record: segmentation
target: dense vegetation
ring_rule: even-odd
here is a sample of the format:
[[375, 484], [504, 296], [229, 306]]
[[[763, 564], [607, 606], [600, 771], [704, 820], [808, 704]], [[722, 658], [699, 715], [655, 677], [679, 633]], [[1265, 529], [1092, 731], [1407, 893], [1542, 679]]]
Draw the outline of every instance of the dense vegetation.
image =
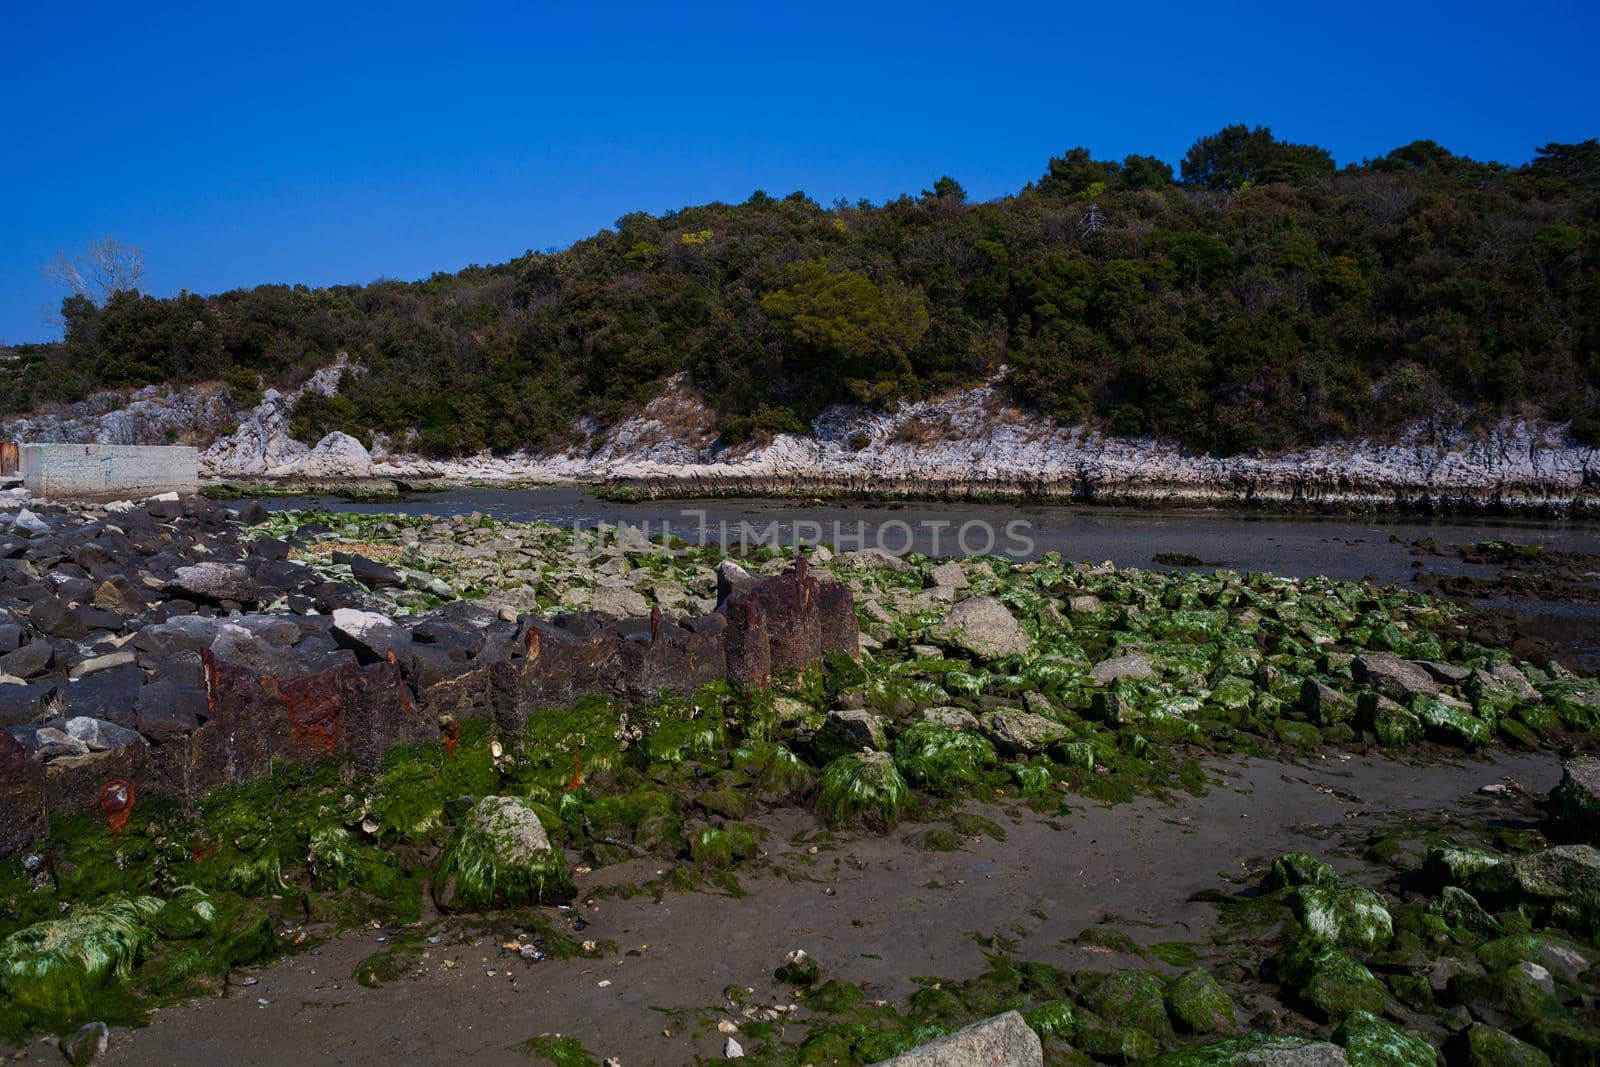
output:
[[682, 370], [719, 413], [724, 438], [736, 440], [803, 428], [820, 407], [843, 400], [878, 405], [984, 379], [1006, 365], [1017, 397], [1066, 424], [1091, 419], [1117, 433], [1153, 432], [1221, 453], [1391, 430], [1422, 416], [1466, 421], [1529, 411], [1572, 423], [1579, 438], [1600, 442], [1600, 141], [1545, 145], [1526, 166], [1473, 162], [1426, 140], [1339, 170], [1325, 149], [1277, 141], [1267, 129], [1235, 126], [1195, 142], [1175, 177], [1170, 166], [1146, 155], [1106, 162], [1073, 148], [1017, 195], [973, 204], [949, 177], [915, 197], [822, 207], [800, 194], [689, 208], [660, 217], [637, 213], [568, 249], [421, 280], [316, 289], [282, 286], [159, 299], [123, 291], [99, 306], [80, 296], [64, 302], [65, 341], [12, 349], [14, 371], [0, 386], [0, 410], [10, 413], [108, 388], [220, 379], [243, 398], [264, 384], [291, 383], [346, 350], [356, 366], [337, 398], [308, 397], [297, 411], [297, 433], [416, 434], [412, 446], [431, 454], [554, 444], [574, 434], [574, 415], [613, 421]]

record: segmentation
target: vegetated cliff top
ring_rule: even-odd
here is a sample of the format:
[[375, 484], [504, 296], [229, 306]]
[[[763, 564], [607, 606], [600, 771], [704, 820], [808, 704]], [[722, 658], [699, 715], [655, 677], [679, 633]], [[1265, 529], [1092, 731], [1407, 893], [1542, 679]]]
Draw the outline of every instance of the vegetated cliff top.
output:
[[291, 384], [346, 351], [353, 367], [336, 396], [308, 390], [295, 411], [295, 431], [308, 441], [336, 428], [367, 440], [375, 430], [433, 456], [559, 445], [579, 415], [607, 423], [639, 407], [680, 371], [716, 411], [725, 441], [804, 430], [817, 411], [840, 400], [879, 405], [985, 379], [1004, 364], [1017, 399], [1062, 422], [1092, 421], [1115, 433], [1154, 433], [1217, 453], [1280, 447], [1386, 431], [1424, 416], [1478, 420], [1517, 412], [1570, 423], [1579, 440], [1600, 442], [1600, 141], [1542, 146], [1527, 166], [1475, 162], [1423, 140], [1340, 170], [1324, 149], [1276, 140], [1267, 129], [1235, 126], [1195, 142], [1178, 173], [1151, 156], [1104, 162], [1077, 148], [1049, 161], [1045, 174], [1015, 195], [975, 204], [952, 178], [891, 202], [819, 205], [800, 193], [687, 208], [658, 217], [638, 212], [567, 249], [421, 280], [319, 289], [279, 286], [161, 299], [121, 292], [99, 307], [77, 296], [64, 302], [65, 341], [7, 349], [0, 413], [16, 413], [100, 389], [220, 379], [244, 402], [265, 384]]

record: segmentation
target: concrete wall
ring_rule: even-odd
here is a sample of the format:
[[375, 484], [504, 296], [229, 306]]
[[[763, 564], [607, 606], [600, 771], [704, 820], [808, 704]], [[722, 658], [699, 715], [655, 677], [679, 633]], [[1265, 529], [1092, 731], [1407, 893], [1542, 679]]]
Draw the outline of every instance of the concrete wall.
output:
[[23, 444], [21, 464], [25, 488], [33, 495], [44, 498], [101, 501], [136, 499], [167, 492], [193, 494], [198, 488], [198, 450], [185, 446], [142, 446], [99, 444]]

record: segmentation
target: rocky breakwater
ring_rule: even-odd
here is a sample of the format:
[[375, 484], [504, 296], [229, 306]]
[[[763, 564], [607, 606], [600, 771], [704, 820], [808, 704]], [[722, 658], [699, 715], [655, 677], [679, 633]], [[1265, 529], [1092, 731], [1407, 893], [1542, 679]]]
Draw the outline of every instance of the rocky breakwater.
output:
[[640, 703], [725, 678], [739, 688], [756, 689], [834, 654], [860, 654], [851, 589], [811, 573], [802, 559], [788, 573], [757, 578], [728, 562], [716, 574], [716, 598], [705, 614], [669, 617], [657, 603], [646, 618], [620, 619], [595, 611], [545, 616], [461, 601], [396, 619], [394, 603], [377, 591], [401, 585], [399, 573], [363, 556], [351, 570], [364, 580], [338, 580], [290, 556], [326, 530], [309, 522], [295, 539], [241, 538], [233, 512], [195, 498], [95, 509], [48, 509], [6, 515], [0, 546], [0, 847], [0, 855], [24, 847], [45, 828], [48, 813], [95, 812], [115, 828], [141, 800], [165, 799], [188, 811], [221, 786], [269, 775], [277, 765], [335, 757], [370, 777], [395, 746], [452, 739], [465, 719], [487, 717], [497, 736], [521, 735], [530, 717], [594, 694]]

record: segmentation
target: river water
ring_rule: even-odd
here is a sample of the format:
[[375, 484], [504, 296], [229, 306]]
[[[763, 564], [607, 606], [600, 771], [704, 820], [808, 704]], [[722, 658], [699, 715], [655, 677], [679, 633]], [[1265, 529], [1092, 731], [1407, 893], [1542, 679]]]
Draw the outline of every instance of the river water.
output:
[[[1564, 551], [1600, 553], [1600, 524], [1548, 520], [1273, 514], [1217, 509], [1154, 510], [1049, 504], [889, 503], [750, 498], [624, 503], [601, 500], [579, 486], [544, 486], [514, 489], [465, 488], [377, 503], [354, 502], [335, 497], [281, 497], [262, 500], [268, 508], [320, 508], [356, 512], [446, 516], [477, 513], [497, 518], [589, 527], [602, 523], [637, 527], [653, 538], [667, 533], [690, 543], [827, 542], [843, 549], [869, 547], [943, 555], [989, 552], [1026, 560], [1054, 550], [1068, 560], [1111, 561], [1120, 566], [1161, 567], [1157, 555], [1179, 552], [1200, 559], [1205, 568], [1224, 566], [1239, 571], [1260, 570], [1297, 578], [1316, 575], [1408, 585], [1417, 570], [1494, 577], [1496, 567], [1470, 565], [1450, 556], [1429, 556], [1425, 562], [1410, 551], [1410, 542], [1431, 537], [1441, 546], [1499, 539]], [[1591, 669], [1600, 666], [1600, 608], [1594, 605], [1519, 601], [1510, 606], [1550, 640], [1569, 645], [1578, 660]]]

